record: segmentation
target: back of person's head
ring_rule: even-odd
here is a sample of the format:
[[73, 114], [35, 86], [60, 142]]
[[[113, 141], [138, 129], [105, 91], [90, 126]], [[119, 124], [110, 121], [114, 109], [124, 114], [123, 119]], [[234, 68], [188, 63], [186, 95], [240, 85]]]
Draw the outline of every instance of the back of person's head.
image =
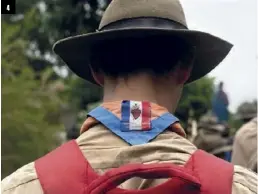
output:
[[122, 39], [118, 39], [95, 45], [91, 57], [91, 66], [94, 73], [101, 74], [114, 79], [121, 78], [130, 78], [130, 76], [137, 74], [146, 73], [150, 76], [155, 77], [159, 77], [163, 78], [169, 75], [169, 73], [178, 67], [182, 69], [190, 69], [193, 59], [193, 55], [194, 50], [185, 42], [177, 38], [166, 37], [162, 36], [145, 37]]

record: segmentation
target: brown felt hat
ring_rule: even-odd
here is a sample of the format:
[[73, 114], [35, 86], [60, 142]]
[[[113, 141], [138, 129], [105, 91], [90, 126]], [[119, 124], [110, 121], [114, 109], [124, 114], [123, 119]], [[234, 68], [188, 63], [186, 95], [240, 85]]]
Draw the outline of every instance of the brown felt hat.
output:
[[98, 29], [96, 32], [71, 37], [60, 40], [53, 47], [54, 52], [59, 55], [72, 71], [80, 77], [92, 83], [97, 84], [92, 75], [89, 64], [92, 47], [98, 43], [102, 43], [108, 40], [110, 40], [136, 37], [167, 36], [180, 39], [186, 42], [190, 45], [195, 48], [195, 57], [191, 75], [187, 83], [194, 81], [206, 75], [213, 69], [227, 56], [233, 45], [226, 41], [207, 33], [188, 29], [183, 9], [179, 1], [177, 0], [113, 0], [106, 10], [103, 16]]

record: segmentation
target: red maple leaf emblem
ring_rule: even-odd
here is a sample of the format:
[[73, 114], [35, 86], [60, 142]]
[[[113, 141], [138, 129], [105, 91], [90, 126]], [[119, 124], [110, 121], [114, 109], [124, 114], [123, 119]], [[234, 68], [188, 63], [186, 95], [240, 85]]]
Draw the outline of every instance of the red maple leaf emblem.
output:
[[139, 105], [138, 107], [136, 103], [132, 108], [131, 113], [133, 116], [133, 117], [135, 120], [138, 119], [141, 114], [141, 110], [139, 109]]

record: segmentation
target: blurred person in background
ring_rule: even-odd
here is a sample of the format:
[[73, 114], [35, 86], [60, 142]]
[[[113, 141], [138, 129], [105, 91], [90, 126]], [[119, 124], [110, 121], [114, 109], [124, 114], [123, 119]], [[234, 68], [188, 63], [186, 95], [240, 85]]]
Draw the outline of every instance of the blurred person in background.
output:
[[247, 168], [252, 169], [252, 170], [257, 172], [257, 101], [253, 103], [245, 103], [239, 107], [238, 111], [238, 118], [240, 118], [243, 122], [244, 123], [242, 127], [238, 130], [235, 136], [235, 138], [233, 146], [232, 163], [236, 165], [240, 165]]
[[217, 116], [219, 123], [228, 122], [229, 116], [228, 108], [229, 104], [228, 96], [227, 95], [223, 89], [223, 82], [220, 82], [217, 90], [214, 95], [212, 102], [212, 110], [213, 114]]
[[[144, 169], [148, 163], [171, 163], [170, 169], [182, 169], [176, 173], [183, 182], [179, 182], [172, 178], [169, 191], [177, 193], [185, 184], [189, 184], [180, 174], [187, 172], [184, 177], [191, 177], [194, 187], [188, 187], [187, 193], [196, 193], [193, 188], [198, 189], [198, 193], [248, 194], [256, 193], [256, 175], [241, 167], [235, 167], [229, 163], [197, 149], [191, 142], [186, 139], [185, 131], [181, 126], [178, 119], [173, 115], [181, 96], [184, 85], [192, 82], [206, 75], [220, 63], [227, 55], [233, 46], [226, 41], [207, 33], [188, 30], [182, 6], [178, 0], [112, 0], [101, 21], [97, 32], [68, 38], [59, 41], [54, 45], [54, 50], [63, 60], [75, 74], [88, 81], [102, 87], [104, 91], [103, 104], [92, 110], [88, 115], [81, 128], [81, 134], [76, 140], [67, 143], [32, 163], [24, 166], [2, 181], [2, 194], [37, 194], [41, 193], [56, 194], [84, 193], [90, 189], [99, 190], [98, 185], [94, 184], [98, 179], [97, 173], [101, 175], [109, 170], [118, 171], [119, 167], [128, 164], [138, 164]], [[120, 184], [123, 189], [141, 190], [150, 188], [154, 189], [167, 180], [161, 179], [146, 179], [136, 177]]]
[[213, 114], [209, 112], [202, 116], [198, 124], [198, 132], [196, 137], [193, 142], [198, 148], [206, 151], [219, 157], [228, 161], [230, 161], [230, 154], [232, 150], [232, 145], [230, 145], [231, 143], [229, 136], [229, 129], [226, 125], [219, 123], [217, 117], [213, 115]]

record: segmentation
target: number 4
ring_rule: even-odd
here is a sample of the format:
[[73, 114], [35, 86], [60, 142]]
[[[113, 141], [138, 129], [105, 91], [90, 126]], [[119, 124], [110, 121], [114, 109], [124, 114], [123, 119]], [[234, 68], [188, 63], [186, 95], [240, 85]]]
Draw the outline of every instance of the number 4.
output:
[[7, 5], [7, 9], [6, 7], [7, 11], [10, 11], [10, 5]]

